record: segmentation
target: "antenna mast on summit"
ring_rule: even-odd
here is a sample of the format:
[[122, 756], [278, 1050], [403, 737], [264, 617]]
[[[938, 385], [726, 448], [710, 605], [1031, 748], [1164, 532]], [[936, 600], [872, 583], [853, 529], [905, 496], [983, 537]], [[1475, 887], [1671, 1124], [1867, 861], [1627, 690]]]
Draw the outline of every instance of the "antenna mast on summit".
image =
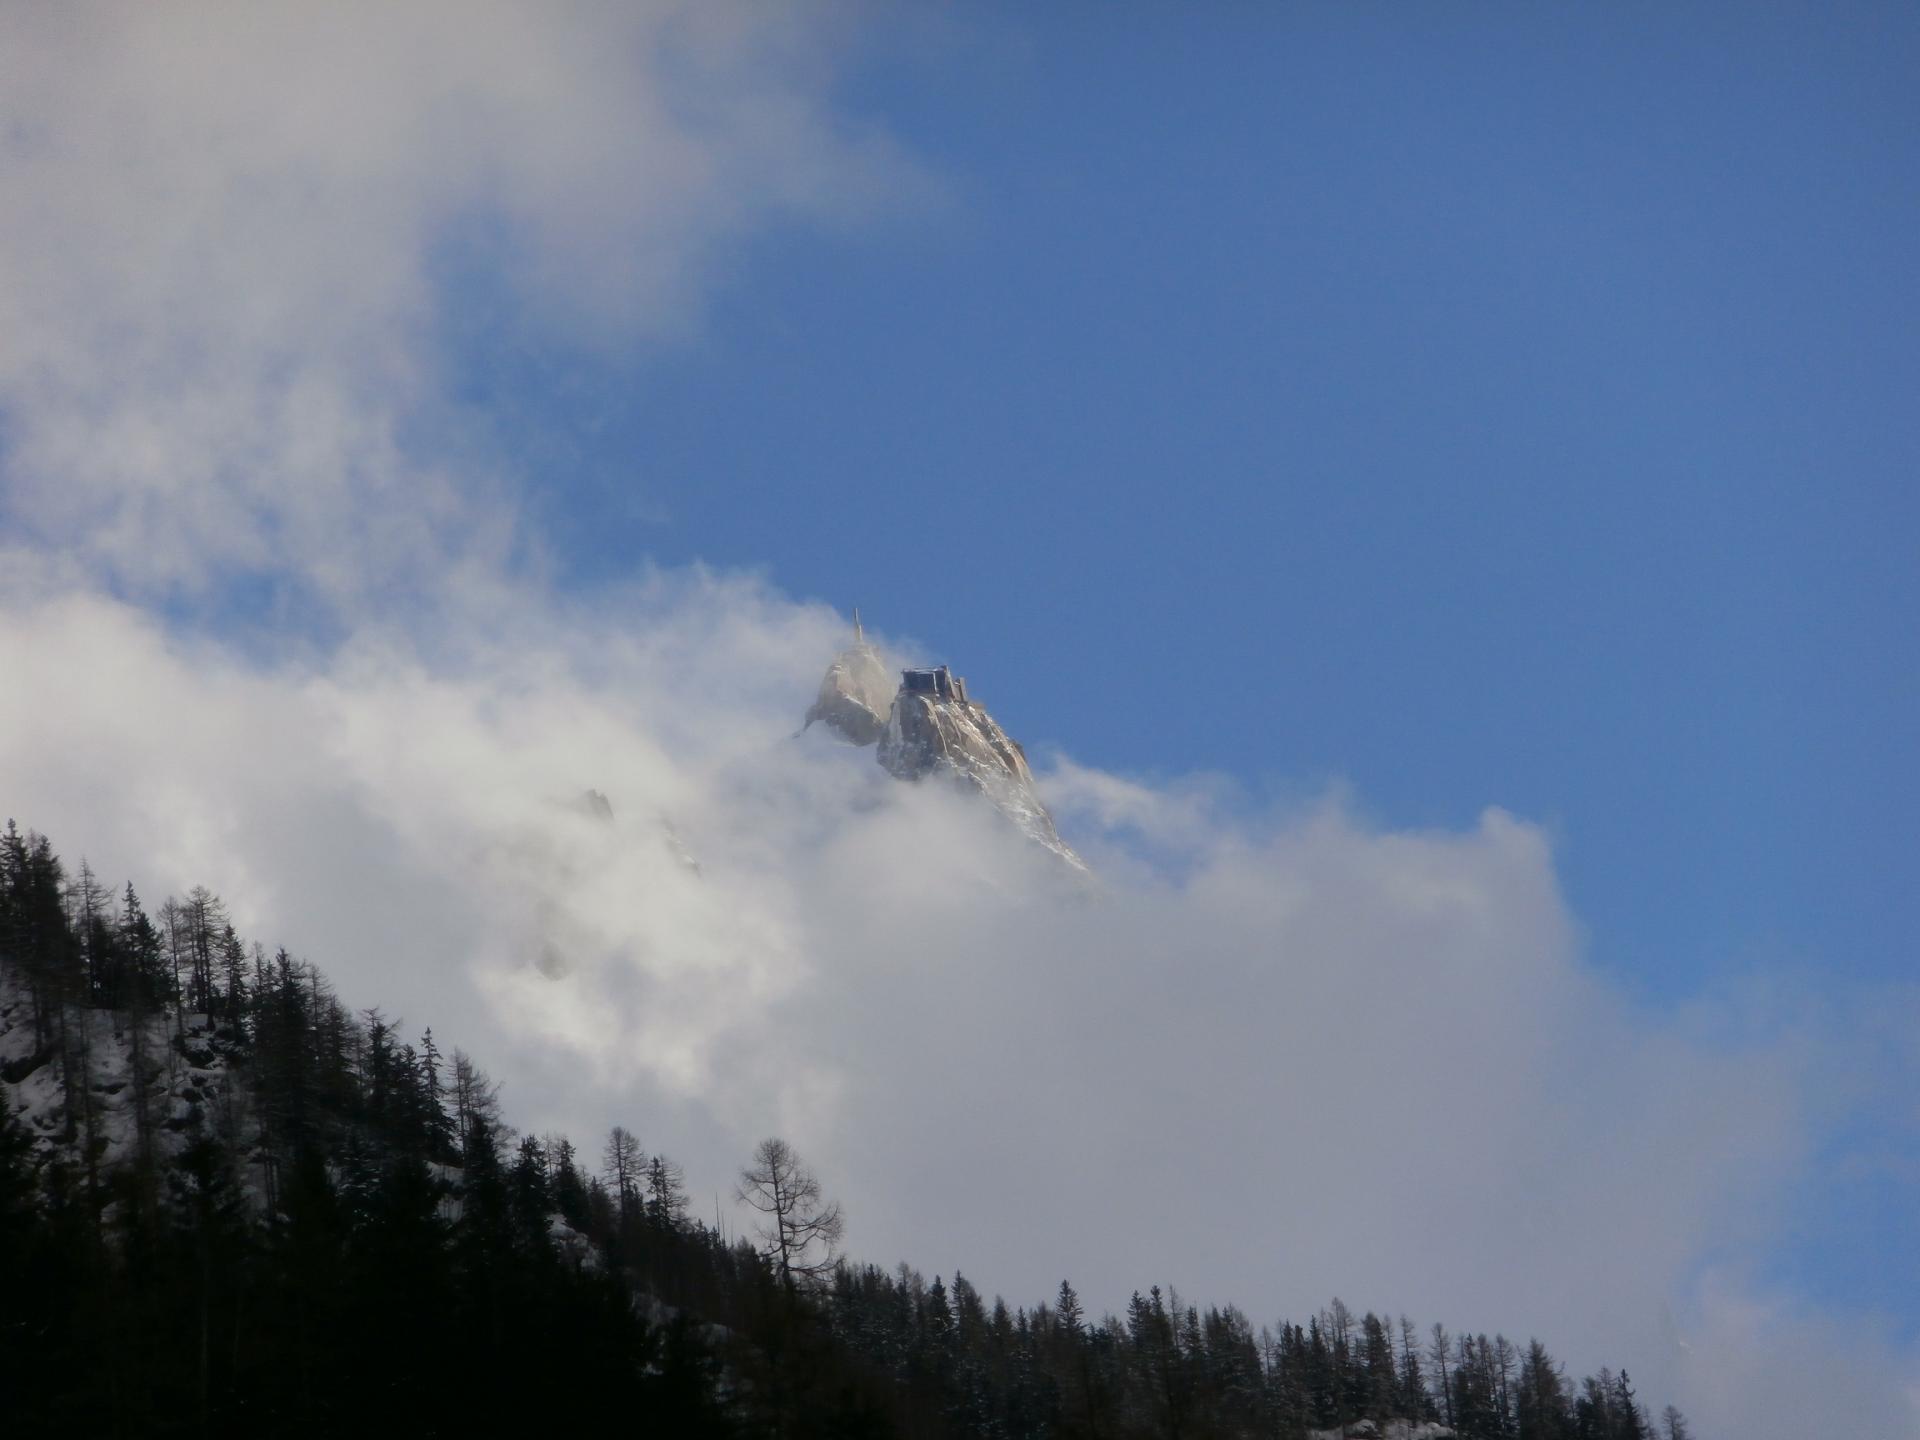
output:
[[853, 611], [853, 616], [856, 645], [864, 644], [864, 634], [859, 611], [857, 605]]

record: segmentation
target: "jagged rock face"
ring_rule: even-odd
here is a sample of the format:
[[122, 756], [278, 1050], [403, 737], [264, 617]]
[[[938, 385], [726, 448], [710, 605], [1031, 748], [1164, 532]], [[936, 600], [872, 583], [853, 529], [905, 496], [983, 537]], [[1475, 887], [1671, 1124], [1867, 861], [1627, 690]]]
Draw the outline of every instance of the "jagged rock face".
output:
[[861, 639], [837, 657], [823, 677], [816, 700], [807, 713], [805, 727], [820, 721], [856, 745], [877, 744], [885, 730], [893, 695], [893, 678], [877, 651]]
[[903, 688], [894, 698], [888, 722], [878, 744], [877, 760], [896, 778], [913, 781], [944, 773], [963, 785], [978, 789], [1027, 836], [1081, 870], [1086, 865], [1058, 835], [1054, 823], [1039, 797], [1022, 749], [979, 704], [965, 699], [909, 692]]
[[1025, 834], [1083, 872], [1087, 866], [1059, 836], [1049, 813], [1040, 801], [1022, 748], [995, 722], [982, 705], [967, 698], [965, 683], [945, 670], [906, 672], [898, 684], [876, 649], [866, 642], [856, 614], [855, 642], [829, 666], [802, 730], [820, 720], [856, 746], [877, 745], [878, 762], [897, 779], [916, 782], [939, 774], [980, 793]]

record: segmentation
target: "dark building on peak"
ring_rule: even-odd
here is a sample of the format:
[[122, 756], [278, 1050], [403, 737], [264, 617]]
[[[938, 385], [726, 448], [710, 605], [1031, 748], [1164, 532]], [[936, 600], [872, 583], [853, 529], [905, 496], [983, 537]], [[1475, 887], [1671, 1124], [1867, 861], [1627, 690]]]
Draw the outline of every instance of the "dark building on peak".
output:
[[902, 691], [908, 694], [922, 695], [968, 703], [965, 678], [952, 675], [948, 666], [942, 665], [928, 669], [907, 669], [902, 672]]

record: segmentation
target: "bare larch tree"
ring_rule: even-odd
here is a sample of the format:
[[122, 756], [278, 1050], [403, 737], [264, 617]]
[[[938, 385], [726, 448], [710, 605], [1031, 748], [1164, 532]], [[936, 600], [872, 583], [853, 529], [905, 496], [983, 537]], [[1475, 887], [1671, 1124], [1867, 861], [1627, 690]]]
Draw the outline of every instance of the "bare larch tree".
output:
[[838, 1202], [824, 1202], [820, 1183], [785, 1140], [770, 1137], [756, 1146], [751, 1163], [743, 1172], [735, 1196], [765, 1218], [755, 1227], [765, 1253], [790, 1293], [803, 1280], [815, 1280], [831, 1272], [844, 1221]]

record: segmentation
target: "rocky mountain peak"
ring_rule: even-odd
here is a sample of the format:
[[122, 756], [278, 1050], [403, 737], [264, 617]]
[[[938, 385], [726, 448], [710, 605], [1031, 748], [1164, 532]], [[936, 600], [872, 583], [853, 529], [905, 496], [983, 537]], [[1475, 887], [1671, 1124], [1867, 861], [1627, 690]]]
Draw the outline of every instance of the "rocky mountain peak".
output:
[[903, 670], [897, 686], [879, 653], [866, 641], [856, 611], [854, 644], [837, 656], [827, 670], [805, 725], [821, 721], [855, 745], [876, 745], [876, 760], [896, 779], [913, 782], [939, 777], [983, 795], [1023, 833], [1081, 871], [1087, 866], [1061, 838], [1038, 793], [1022, 748], [967, 691], [966, 682], [945, 666]]
[[856, 610], [854, 643], [834, 659], [822, 680], [814, 703], [807, 713], [803, 730], [819, 721], [856, 745], [874, 744], [882, 737], [893, 701], [894, 684], [891, 673], [877, 650], [866, 639]]

